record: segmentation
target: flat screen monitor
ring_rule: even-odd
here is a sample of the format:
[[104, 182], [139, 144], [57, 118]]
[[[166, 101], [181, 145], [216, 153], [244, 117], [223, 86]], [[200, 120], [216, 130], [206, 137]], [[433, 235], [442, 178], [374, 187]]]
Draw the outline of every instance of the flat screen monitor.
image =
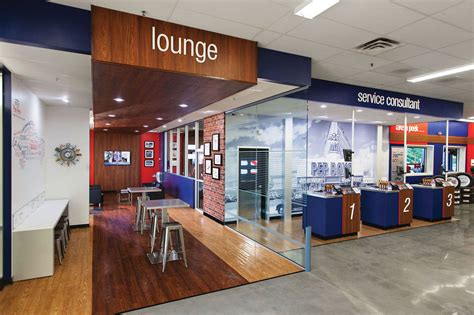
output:
[[126, 166], [131, 164], [131, 155], [130, 151], [104, 151], [104, 165], [107, 166]]
[[348, 149], [343, 149], [343, 154], [345, 163], [346, 162], [352, 162], [352, 154], [353, 154], [352, 150]]

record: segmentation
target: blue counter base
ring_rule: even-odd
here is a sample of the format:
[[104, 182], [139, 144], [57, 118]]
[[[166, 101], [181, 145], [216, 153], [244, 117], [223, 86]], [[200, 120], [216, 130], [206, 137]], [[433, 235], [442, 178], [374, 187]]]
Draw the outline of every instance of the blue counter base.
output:
[[410, 224], [395, 225], [387, 226], [383, 226], [375, 224], [369, 223], [362, 221], [362, 224], [376, 228], [380, 229], [385, 230], [393, 229], [403, 227], [410, 226]]
[[329, 240], [344, 237], [353, 236], [357, 236], [358, 234], [356, 231], [355, 233], [343, 234], [330, 236], [326, 237], [316, 233], [313, 233], [311, 234], [317, 238], [324, 240]]
[[436, 218], [434, 219], [421, 217], [419, 216], [415, 216], [412, 218], [424, 221], [432, 222], [436, 222], [446, 220], [451, 220], [452, 218], [453, 217], [441, 218]]

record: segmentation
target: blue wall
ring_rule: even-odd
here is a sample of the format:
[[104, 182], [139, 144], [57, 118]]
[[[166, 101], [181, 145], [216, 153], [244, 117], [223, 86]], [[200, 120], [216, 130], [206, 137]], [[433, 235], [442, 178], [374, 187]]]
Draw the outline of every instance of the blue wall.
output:
[[43, 0], [2, 0], [0, 3], [0, 41], [65, 51], [87, 54], [91, 54], [91, 18], [90, 11], [80, 9], [47, 2]]
[[183, 176], [172, 174], [164, 171], [163, 175], [164, 181], [165, 193], [170, 195], [183, 201], [189, 204], [191, 208], [195, 208], [194, 195], [195, 197], [194, 190], [195, 186], [194, 183], [194, 179], [188, 178]]

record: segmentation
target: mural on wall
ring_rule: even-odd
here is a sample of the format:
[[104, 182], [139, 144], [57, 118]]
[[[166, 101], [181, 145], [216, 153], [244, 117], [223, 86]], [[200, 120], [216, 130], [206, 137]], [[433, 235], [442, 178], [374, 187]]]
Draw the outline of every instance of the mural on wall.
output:
[[18, 160], [21, 167], [24, 168], [24, 167], [28, 161], [37, 160], [41, 161], [44, 157], [45, 153], [45, 141], [40, 135], [35, 125], [34, 121], [30, 120], [23, 126], [21, 130], [13, 134], [12, 144], [12, 148], [15, 156]]

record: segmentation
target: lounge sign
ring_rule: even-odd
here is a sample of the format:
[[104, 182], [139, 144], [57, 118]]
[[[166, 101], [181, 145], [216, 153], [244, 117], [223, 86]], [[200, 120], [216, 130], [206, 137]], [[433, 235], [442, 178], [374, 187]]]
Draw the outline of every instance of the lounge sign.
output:
[[187, 74], [218, 78], [256, 84], [257, 80], [257, 46], [256, 42], [167, 22], [104, 8], [92, 6], [92, 61], [98, 62], [114, 63]]

